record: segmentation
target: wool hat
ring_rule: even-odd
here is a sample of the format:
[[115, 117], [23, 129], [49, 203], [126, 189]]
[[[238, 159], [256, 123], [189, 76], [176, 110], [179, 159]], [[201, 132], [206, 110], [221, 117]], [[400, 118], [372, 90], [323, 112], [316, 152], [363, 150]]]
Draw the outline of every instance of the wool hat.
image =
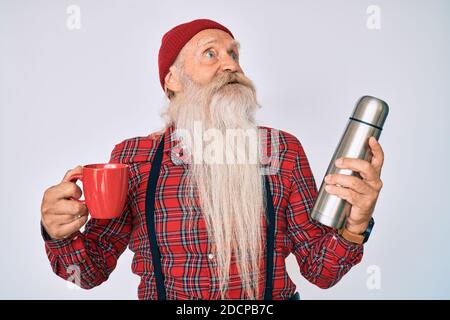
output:
[[159, 50], [158, 61], [160, 82], [164, 91], [165, 77], [169, 71], [170, 66], [174, 63], [179, 53], [186, 43], [199, 32], [206, 29], [219, 29], [228, 33], [234, 39], [233, 35], [229, 29], [217, 22], [207, 19], [198, 19], [175, 26], [167, 32], [166, 32], [162, 38], [161, 45]]

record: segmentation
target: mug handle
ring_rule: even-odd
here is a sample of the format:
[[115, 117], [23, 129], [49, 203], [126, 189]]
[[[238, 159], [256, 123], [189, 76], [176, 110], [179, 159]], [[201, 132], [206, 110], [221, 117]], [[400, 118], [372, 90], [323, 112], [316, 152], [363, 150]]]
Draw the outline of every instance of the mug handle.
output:
[[[83, 181], [83, 177], [82, 174], [78, 174], [79, 173], [75, 174], [71, 175], [73, 176], [69, 176], [68, 180], [71, 182], [76, 182], [78, 180]], [[74, 200], [79, 202], [85, 205], [85, 200], [82, 199], [82, 200], [71, 197], [69, 198], [72, 200]]]

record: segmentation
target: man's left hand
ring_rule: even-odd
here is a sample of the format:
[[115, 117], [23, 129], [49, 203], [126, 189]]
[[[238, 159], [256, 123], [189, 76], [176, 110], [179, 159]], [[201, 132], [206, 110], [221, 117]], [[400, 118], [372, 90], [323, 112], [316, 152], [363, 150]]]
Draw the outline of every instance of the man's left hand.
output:
[[[383, 184], [380, 178], [382, 168], [384, 160], [384, 153], [380, 144], [374, 137], [370, 137], [369, 144], [373, 156], [371, 162], [364, 160], [353, 158], [338, 158], [335, 164], [337, 168], [344, 169], [349, 169], [355, 172], [358, 172], [361, 178], [346, 174], [331, 174], [325, 177], [326, 189], [328, 193], [333, 194], [347, 201], [352, 205], [351, 210], [346, 223], [346, 229], [350, 232], [358, 234], [362, 234], [367, 228], [372, 215], [381, 189]], [[342, 163], [338, 162], [342, 159]]]

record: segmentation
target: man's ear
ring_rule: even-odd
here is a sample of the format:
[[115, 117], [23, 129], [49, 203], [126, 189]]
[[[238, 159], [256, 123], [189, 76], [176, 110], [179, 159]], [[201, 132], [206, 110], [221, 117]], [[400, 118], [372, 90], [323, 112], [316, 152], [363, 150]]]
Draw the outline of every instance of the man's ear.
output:
[[180, 92], [182, 88], [181, 83], [178, 76], [177, 71], [175, 66], [170, 66], [169, 71], [165, 77], [165, 85], [167, 89], [175, 93]]

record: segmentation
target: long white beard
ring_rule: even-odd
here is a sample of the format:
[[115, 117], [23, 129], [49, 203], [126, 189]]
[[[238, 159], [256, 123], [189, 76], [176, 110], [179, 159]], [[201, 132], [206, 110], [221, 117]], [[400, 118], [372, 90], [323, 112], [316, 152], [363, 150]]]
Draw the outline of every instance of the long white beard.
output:
[[[198, 195], [199, 205], [204, 216], [209, 237], [213, 240], [214, 255], [217, 260], [217, 269], [221, 299], [226, 299], [232, 258], [235, 262], [244, 288], [244, 299], [261, 299], [259, 285], [263, 282], [264, 274], [261, 270], [261, 259], [264, 253], [265, 239], [261, 221], [264, 217], [263, 176], [257, 161], [261, 146], [258, 130], [254, 115], [259, 107], [254, 87], [250, 80], [244, 76], [238, 78], [239, 84], [223, 85], [231, 79], [229, 74], [221, 74], [209, 85], [199, 86], [183, 73], [185, 90], [173, 98], [162, 115], [166, 120], [166, 126], [174, 124], [178, 132], [183, 131], [184, 135], [188, 134], [192, 139], [183, 138], [182, 148], [191, 155], [187, 178], [190, 197], [185, 198], [188, 207], [193, 208], [196, 191]], [[226, 138], [231, 130], [236, 139], [234, 146]], [[211, 143], [205, 145], [206, 138], [211, 138]], [[238, 143], [244, 141], [247, 135], [249, 143]]]

